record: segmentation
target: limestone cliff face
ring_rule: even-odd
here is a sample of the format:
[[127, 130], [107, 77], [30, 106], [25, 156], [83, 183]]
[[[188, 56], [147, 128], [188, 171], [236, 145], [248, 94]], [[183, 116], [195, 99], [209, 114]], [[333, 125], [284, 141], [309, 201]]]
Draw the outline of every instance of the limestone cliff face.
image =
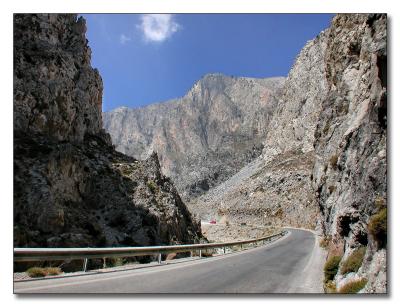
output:
[[[353, 14], [345, 15], [340, 14], [333, 19], [330, 27], [313, 40], [307, 43], [297, 58], [282, 88], [276, 109], [268, 127], [262, 156], [243, 168], [231, 178], [189, 204], [190, 210], [205, 218], [212, 216], [225, 217], [234, 222], [300, 226], [317, 230], [329, 239], [329, 255], [337, 254], [343, 257], [334, 281], [338, 289], [351, 280], [363, 278], [369, 280], [363, 292], [386, 292], [386, 214], [387, 172], [386, 149], [387, 126], [386, 33], [386, 15]], [[367, 247], [362, 266], [357, 272], [341, 274], [341, 268], [353, 251], [363, 246]], [[380, 231], [377, 241], [376, 228]]]
[[14, 15], [14, 238], [14, 246], [45, 247], [124, 246], [168, 244], [174, 242], [190, 243], [198, 240], [201, 235], [199, 224], [193, 219], [171, 181], [162, 174], [157, 155], [151, 155], [146, 161], [139, 161], [115, 151], [109, 136], [102, 130], [101, 109], [102, 82], [98, 72], [90, 66], [90, 52], [85, 35], [85, 21], [72, 14], [21, 14]]
[[274, 112], [269, 122], [265, 128], [266, 133], [262, 155], [252, 163], [247, 165], [231, 178], [204, 195], [192, 201], [188, 205], [190, 209], [202, 218], [207, 218], [211, 216], [225, 217], [234, 223], [252, 223], [272, 225], [287, 225], [317, 229], [321, 228], [321, 219], [314, 188], [310, 179], [315, 159], [314, 143], [315, 139], [314, 135], [321, 109], [322, 102], [328, 90], [328, 86], [325, 76], [324, 59], [327, 46], [326, 38], [327, 34], [322, 32], [318, 37], [307, 43], [298, 56], [290, 72], [278, 94]]
[[219, 74], [210, 74], [199, 80], [184, 97], [163, 103], [154, 104], [143, 108], [136, 109], [120, 108], [110, 112], [104, 113], [104, 127], [110, 134], [117, 149], [126, 154], [142, 159], [147, 157], [153, 151], [158, 152], [163, 172], [172, 178], [179, 191], [186, 200], [203, 193], [212, 187], [228, 178], [249, 162], [260, 154], [267, 130], [266, 128], [276, 104], [276, 97], [284, 80], [283, 78], [258, 79], [229, 77]]
[[[387, 136], [387, 78], [386, 15], [358, 15], [338, 15], [332, 22], [327, 41], [327, 51], [325, 55], [325, 63], [326, 79], [329, 91], [322, 104], [322, 110], [319, 116], [314, 145], [317, 158], [313, 170], [313, 184], [317, 192], [317, 199], [322, 212], [324, 232], [332, 237], [333, 244], [344, 246], [344, 260], [360, 245], [368, 245], [367, 253], [357, 276], [367, 277], [369, 281], [364, 291], [369, 292], [386, 292], [386, 242], [377, 242], [366, 225], [371, 224], [371, 216], [386, 206], [387, 182], [386, 140]], [[336, 280], [340, 285], [347, 277], [338, 275]]]
[[[330, 27], [315, 39], [307, 44], [300, 54], [285, 83], [277, 112], [272, 119], [262, 155], [268, 164], [275, 160], [277, 156], [295, 150], [302, 154], [308, 153], [313, 156], [314, 162], [309, 176], [303, 179], [311, 184], [320, 212], [318, 227], [331, 240], [329, 252], [343, 254], [341, 266], [355, 249], [367, 245], [367, 252], [361, 268], [356, 273], [344, 275], [338, 273], [334, 280], [338, 288], [350, 280], [364, 277], [368, 279], [364, 292], [386, 292], [386, 249], [381, 243], [377, 243], [367, 228], [372, 216], [386, 206], [387, 182], [386, 142], [387, 130], [386, 117], [387, 111], [386, 92], [387, 88], [386, 73], [386, 15], [353, 14], [345, 15], [340, 14], [333, 19]], [[300, 205], [296, 200], [292, 206]]]
[[62, 15], [51, 14], [47, 15], [15, 15], [14, 23], [14, 130], [26, 133], [39, 133], [58, 140], [73, 140], [82, 141], [85, 134], [97, 134], [102, 128], [101, 114], [102, 94], [102, 81], [98, 71], [90, 67], [90, 50], [87, 45], [85, 35], [86, 29], [85, 20], [81, 17], [77, 22], [75, 15]]

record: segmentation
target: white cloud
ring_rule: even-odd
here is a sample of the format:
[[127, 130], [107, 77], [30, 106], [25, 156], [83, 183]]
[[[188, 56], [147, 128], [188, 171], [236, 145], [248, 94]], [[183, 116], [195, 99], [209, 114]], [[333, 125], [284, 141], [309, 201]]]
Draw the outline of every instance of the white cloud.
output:
[[130, 37], [125, 35], [126, 34], [121, 34], [120, 37], [120, 43], [124, 45], [126, 43], [132, 40], [131, 39]]
[[141, 16], [141, 24], [137, 26], [142, 32], [146, 41], [153, 42], [161, 42], [165, 40], [182, 27], [178, 23], [174, 21], [173, 15], [169, 14], [145, 14]]

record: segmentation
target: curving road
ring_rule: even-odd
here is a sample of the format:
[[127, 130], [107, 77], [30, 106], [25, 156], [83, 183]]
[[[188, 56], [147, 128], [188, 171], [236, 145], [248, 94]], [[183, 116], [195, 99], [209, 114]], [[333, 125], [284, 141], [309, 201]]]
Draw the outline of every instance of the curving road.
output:
[[14, 293], [20, 293], [322, 293], [322, 269], [324, 257], [323, 253], [318, 246], [315, 235], [311, 232], [297, 229], [290, 229], [290, 234], [268, 245], [237, 253], [211, 258], [153, 267], [64, 278], [19, 282], [14, 282]]

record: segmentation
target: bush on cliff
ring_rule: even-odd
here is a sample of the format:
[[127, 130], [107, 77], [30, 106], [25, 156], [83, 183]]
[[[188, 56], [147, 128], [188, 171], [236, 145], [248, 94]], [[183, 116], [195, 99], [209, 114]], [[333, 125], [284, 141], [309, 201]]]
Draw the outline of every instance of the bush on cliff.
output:
[[369, 232], [377, 243], [378, 244], [378, 248], [384, 248], [386, 247], [387, 239], [387, 208], [382, 208], [379, 212], [371, 216], [371, 217], [368, 224], [368, 228]]
[[339, 256], [331, 256], [327, 261], [325, 264], [324, 268], [325, 282], [330, 281], [328, 280], [333, 280], [338, 271], [339, 264], [341, 260], [341, 257]]
[[341, 269], [341, 274], [345, 274], [351, 272], [357, 272], [360, 267], [361, 267], [366, 250], [366, 247], [361, 247], [357, 249], [343, 262]]
[[363, 278], [362, 279], [348, 282], [338, 290], [338, 293], [343, 294], [353, 294], [357, 293], [364, 288], [367, 283], [367, 279]]

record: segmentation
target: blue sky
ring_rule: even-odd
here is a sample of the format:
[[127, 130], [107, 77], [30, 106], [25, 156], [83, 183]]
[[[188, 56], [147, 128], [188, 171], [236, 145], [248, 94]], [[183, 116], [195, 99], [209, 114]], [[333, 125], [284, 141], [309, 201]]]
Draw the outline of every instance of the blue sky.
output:
[[87, 22], [87, 36], [92, 52], [92, 66], [99, 69], [104, 84], [103, 111], [107, 111], [120, 106], [137, 107], [182, 96], [189, 90], [194, 83], [207, 73], [220, 73], [237, 76], [258, 77], [287, 76], [296, 56], [308, 40], [312, 39], [322, 30], [329, 26], [333, 14], [175, 14], [148, 15], [138, 14], [83, 14]]

